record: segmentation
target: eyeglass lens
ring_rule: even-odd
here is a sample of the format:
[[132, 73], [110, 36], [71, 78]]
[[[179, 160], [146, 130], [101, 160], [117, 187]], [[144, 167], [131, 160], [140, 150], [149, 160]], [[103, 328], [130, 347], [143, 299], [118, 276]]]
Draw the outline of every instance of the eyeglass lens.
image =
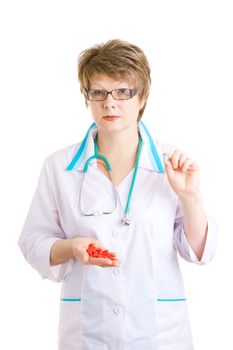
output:
[[122, 88], [120, 89], [115, 89], [111, 91], [101, 90], [95, 89], [97, 90], [89, 90], [87, 94], [88, 95], [88, 99], [94, 101], [102, 101], [106, 99], [108, 94], [111, 94], [114, 99], [119, 100], [126, 100], [131, 98], [135, 95], [137, 91], [136, 89]]

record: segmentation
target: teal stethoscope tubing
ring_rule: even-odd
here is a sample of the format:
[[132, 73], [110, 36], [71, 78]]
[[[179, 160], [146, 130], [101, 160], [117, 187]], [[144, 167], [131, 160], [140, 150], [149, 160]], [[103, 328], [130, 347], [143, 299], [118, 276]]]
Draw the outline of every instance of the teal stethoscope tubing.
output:
[[[124, 215], [122, 219], [122, 223], [125, 225], [129, 225], [130, 223], [129, 210], [132, 196], [138, 169], [142, 146], [142, 139], [140, 133], [138, 133], [139, 137], [138, 147], [136, 160], [132, 179], [130, 187], [126, 205], [124, 212]], [[111, 166], [109, 162], [106, 157], [105, 157], [98, 152], [97, 139], [98, 133], [94, 140], [94, 142], [95, 152], [93, 156], [89, 158], [88, 159], [85, 164], [83, 170], [83, 179], [84, 180], [85, 173], [87, 172], [90, 162], [95, 159], [101, 159], [105, 164], [108, 170], [113, 187], [114, 191], [115, 203], [115, 207], [113, 211], [116, 209], [117, 201], [116, 188], [113, 183], [111, 173], [112, 171]], [[94, 213], [90, 214], [85, 214], [81, 207], [81, 197], [82, 189], [81, 187], [80, 194], [80, 196], [79, 203], [81, 211], [85, 216], [95, 215]], [[104, 214], [111, 213], [111, 212], [107, 212], [101, 214]], [[83, 183], [83, 180], [81, 185], [82, 188]]]
[[137, 155], [135, 165], [134, 171], [132, 179], [128, 196], [125, 210], [123, 220], [122, 218], [122, 222], [126, 225], [128, 225], [130, 224], [129, 211], [130, 204], [132, 195], [135, 182], [138, 169], [139, 161], [141, 153], [142, 145], [142, 139], [140, 133], [139, 134], [139, 139]]

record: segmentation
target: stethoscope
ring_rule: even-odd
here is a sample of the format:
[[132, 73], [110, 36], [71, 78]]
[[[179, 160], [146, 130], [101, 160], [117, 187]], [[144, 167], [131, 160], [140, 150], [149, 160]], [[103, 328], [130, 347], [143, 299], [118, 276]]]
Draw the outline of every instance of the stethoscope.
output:
[[[94, 155], [88, 158], [84, 166], [83, 171], [80, 189], [79, 196], [79, 206], [81, 213], [85, 216], [96, 216], [104, 214], [110, 214], [114, 212], [117, 206], [117, 191], [112, 178], [112, 169], [110, 164], [107, 158], [99, 153], [98, 148], [97, 141], [98, 133], [94, 139]], [[85, 175], [87, 171], [90, 164], [94, 159], [101, 159], [105, 164], [108, 171], [109, 175], [112, 185], [114, 201], [114, 206], [112, 210], [108, 211], [103, 211], [97, 210], [93, 212], [89, 212], [89, 213], [85, 211], [82, 205], [82, 198], [83, 186], [85, 179]], [[130, 225], [131, 221], [131, 218], [129, 213], [131, 200], [132, 196], [138, 169], [142, 146], [142, 139], [140, 133], [138, 133], [139, 137], [138, 147], [136, 160], [134, 170], [130, 187], [126, 204], [123, 217], [121, 221], [124, 225]]]

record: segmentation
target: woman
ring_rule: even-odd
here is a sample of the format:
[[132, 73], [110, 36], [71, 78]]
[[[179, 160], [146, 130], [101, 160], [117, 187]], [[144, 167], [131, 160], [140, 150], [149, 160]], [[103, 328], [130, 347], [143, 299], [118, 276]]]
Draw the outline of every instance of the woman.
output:
[[[178, 262], [177, 251], [185, 260], [203, 265], [212, 259], [216, 246], [217, 228], [205, 212], [200, 191], [198, 163], [180, 151], [158, 141], [153, 141], [147, 129], [141, 119], [146, 105], [151, 81], [149, 64], [142, 50], [136, 46], [120, 40], [112, 40], [85, 50], [79, 57], [78, 72], [81, 89], [94, 121], [82, 142], [52, 154], [45, 161], [35, 195], [19, 241], [20, 248], [28, 262], [44, 277], [62, 283], [59, 334], [59, 350], [131, 350], [136, 349], [147, 350], [193, 350], [182, 278]], [[100, 257], [93, 257], [88, 249], [90, 244], [105, 251]], [[112, 169], [107, 168], [108, 161]]]

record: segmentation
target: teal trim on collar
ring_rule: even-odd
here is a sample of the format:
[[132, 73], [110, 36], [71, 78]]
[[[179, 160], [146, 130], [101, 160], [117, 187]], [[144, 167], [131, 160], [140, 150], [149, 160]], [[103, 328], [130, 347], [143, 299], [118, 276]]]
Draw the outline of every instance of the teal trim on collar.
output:
[[145, 125], [141, 120], [139, 123], [141, 125], [147, 136], [149, 141], [151, 154], [150, 153], [150, 157], [152, 161], [154, 167], [156, 171], [157, 171], [160, 173], [165, 173], [165, 171], [159, 156], [152, 138], [148, 130]]
[[66, 169], [68, 171], [69, 171], [73, 170], [75, 166], [77, 167], [80, 163], [82, 159], [82, 156], [84, 152], [86, 145], [89, 134], [92, 129], [96, 128], [96, 124], [94, 123], [92, 123], [92, 124], [89, 128], [76, 154], [72, 160], [71, 162]]
[[[142, 121], [139, 121], [139, 132], [141, 127], [142, 131], [143, 133], [144, 131], [145, 136], [149, 142], [148, 147], [149, 145], [148, 149], [150, 160], [153, 166], [154, 170], [160, 173], [165, 173], [165, 171], [159, 156], [152, 138], [148, 130], [145, 125]], [[90, 132], [91, 132], [97, 128], [96, 124], [92, 123], [87, 132], [77, 152], [74, 157], [70, 163], [65, 170], [69, 171], [77, 169], [85, 157], [86, 153], [87, 143], [89, 136]]]

